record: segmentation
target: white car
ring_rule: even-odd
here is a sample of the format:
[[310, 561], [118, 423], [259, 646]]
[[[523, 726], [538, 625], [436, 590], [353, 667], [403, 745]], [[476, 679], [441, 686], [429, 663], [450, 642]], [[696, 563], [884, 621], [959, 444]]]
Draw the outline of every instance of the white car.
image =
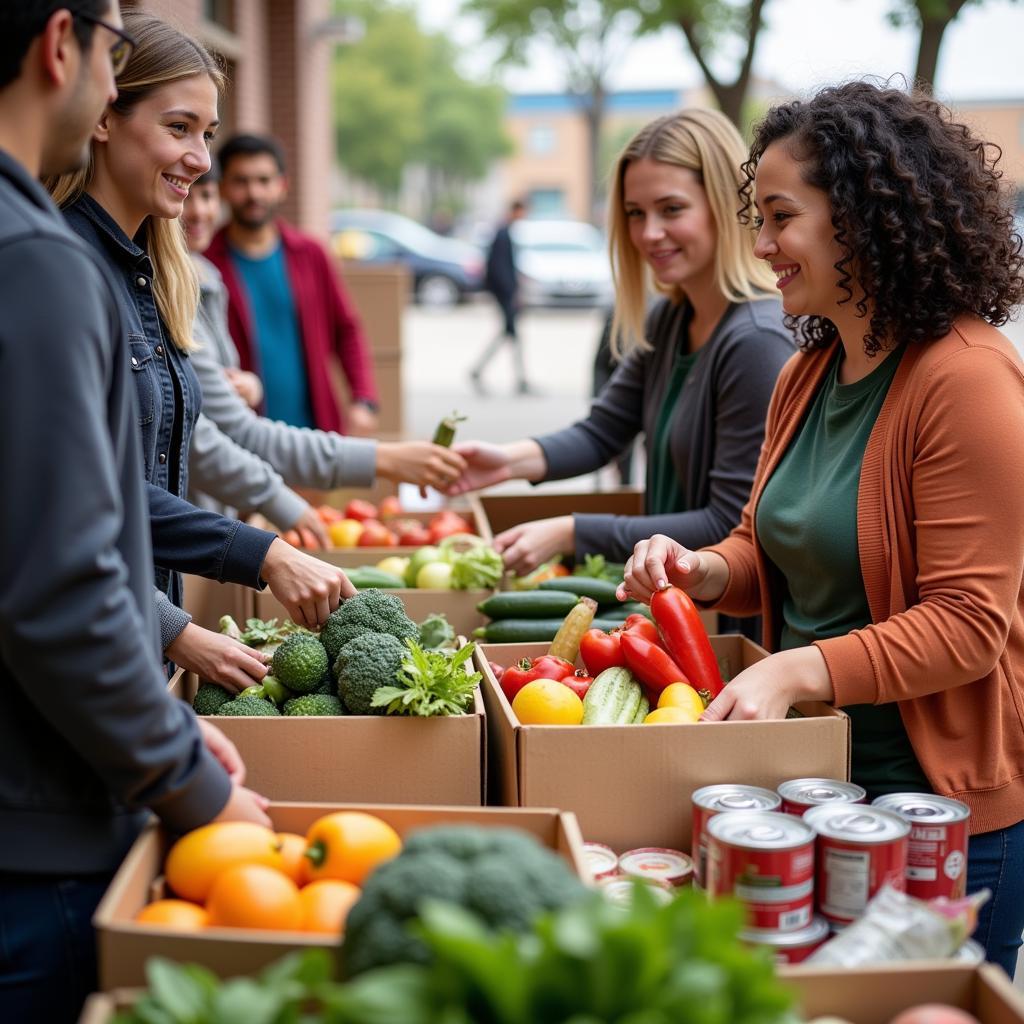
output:
[[582, 222], [569, 220], [539, 220], [523, 219], [512, 224], [510, 229], [520, 281], [520, 294], [523, 305], [578, 305], [599, 306], [612, 305], [613, 286], [606, 238], [595, 226]]

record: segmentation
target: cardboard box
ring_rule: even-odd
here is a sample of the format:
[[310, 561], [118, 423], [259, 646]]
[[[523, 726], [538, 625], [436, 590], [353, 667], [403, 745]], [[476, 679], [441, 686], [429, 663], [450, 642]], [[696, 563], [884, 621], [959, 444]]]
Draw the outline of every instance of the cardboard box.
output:
[[408, 268], [400, 264], [370, 264], [353, 261], [340, 261], [337, 265], [341, 278], [356, 308], [374, 357], [400, 355], [402, 349], [403, 315], [408, 302], [411, 277]]
[[851, 970], [839, 970], [799, 965], [780, 967], [779, 975], [797, 991], [804, 1019], [835, 1014], [855, 1024], [887, 1024], [900, 1012], [922, 1003], [946, 1003], [971, 1013], [983, 1024], [1024, 1024], [1024, 993], [1014, 987], [1001, 969], [992, 965], [971, 966], [942, 961], [924, 961]]
[[222, 583], [188, 574], [183, 574], [184, 589], [183, 608], [191, 615], [195, 624], [215, 632], [219, 631], [219, 619], [225, 615], [231, 615], [241, 626], [253, 613], [254, 590], [236, 583]]
[[[223, 977], [252, 973], [296, 948], [308, 946], [335, 947], [338, 943], [329, 937], [298, 933], [273, 933], [250, 930], [210, 929], [201, 933], [182, 933], [133, 923], [133, 916], [150, 900], [160, 876], [170, 839], [155, 823], [146, 829], [132, 846], [97, 909], [92, 922], [97, 932], [100, 986], [104, 991], [145, 984], [144, 966], [147, 959], [159, 955], [180, 962], [198, 962]], [[279, 803], [268, 809], [276, 830], [304, 834], [315, 819], [338, 809], [359, 809], [378, 815], [403, 836], [416, 829], [437, 824], [466, 824], [519, 828], [536, 836], [541, 843], [560, 854], [585, 881], [590, 879], [578, 826], [573, 815], [549, 809], [530, 810], [365, 804]]]
[[[470, 714], [429, 719], [394, 716], [342, 716], [248, 717], [214, 716], [210, 719], [234, 742], [247, 767], [246, 785], [274, 801], [362, 801], [479, 806], [485, 800], [486, 740], [484, 705], [478, 688]], [[186, 673], [171, 692], [191, 703], [200, 681], [193, 673]]]
[[481, 494], [480, 501], [493, 535], [525, 522], [576, 513], [588, 513], [622, 515], [641, 515], [643, 511], [643, 491], [624, 487], [615, 491], [565, 493]]
[[[586, 840], [606, 843], [618, 852], [642, 846], [661, 846], [689, 851], [691, 844], [691, 792], [707, 784], [741, 782], [773, 789], [787, 779], [808, 776], [848, 779], [850, 759], [850, 726], [848, 716], [823, 703], [798, 705], [805, 718], [771, 721], [615, 726], [566, 726], [520, 725], [486, 662], [507, 666], [520, 659], [546, 654], [548, 644], [479, 644], [475, 653], [487, 715], [489, 758], [489, 802], [512, 806], [558, 806], [576, 813]], [[762, 648], [739, 635], [711, 636], [712, 647], [729, 678], [768, 655]]]

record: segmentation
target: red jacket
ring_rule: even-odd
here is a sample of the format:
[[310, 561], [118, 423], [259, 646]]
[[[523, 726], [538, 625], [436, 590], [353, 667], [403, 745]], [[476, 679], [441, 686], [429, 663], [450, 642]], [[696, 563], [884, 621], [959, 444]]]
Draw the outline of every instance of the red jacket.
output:
[[[329, 361], [332, 354], [337, 355], [348, 382], [353, 402], [362, 399], [377, 403], [377, 394], [368, 346], [359, 319], [347, 294], [325, 251], [314, 239], [279, 220], [277, 224], [284, 249], [285, 260], [298, 317], [306, 364], [311, 405], [316, 426], [322, 430], [343, 432], [344, 422], [331, 382]], [[230, 333], [239, 353], [242, 368], [259, 373], [259, 354], [252, 335], [251, 312], [243, 283], [235, 268], [224, 227], [214, 238], [204, 255], [220, 269], [229, 295], [228, 321]]]

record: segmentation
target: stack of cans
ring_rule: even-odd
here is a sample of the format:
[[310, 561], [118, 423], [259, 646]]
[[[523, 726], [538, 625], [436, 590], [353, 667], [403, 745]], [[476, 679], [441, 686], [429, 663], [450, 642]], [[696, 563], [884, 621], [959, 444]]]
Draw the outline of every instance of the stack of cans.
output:
[[610, 847], [603, 844], [589, 842], [584, 844], [584, 850], [595, 881], [606, 897], [616, 903], [628, 904], [631, 898], [634, 882], [639, 880], [650, 888], [656, 899], [667, 902], [678, 888], [689, 885], [693, 874], [693, 864], [689, 855], [673, 849], [657, 847], [636, 848], [617, 856]]
[[781, 807], [781, 797], [776, 793], [760, 787], [737, 784], [722, 784], [702, 787], [692, 793], [692, 841], [693, 885], [698, 888], [707, 888], [708, 835], [706, 826], [713, 817], [724, 812], [741, 811], [775, 811]]

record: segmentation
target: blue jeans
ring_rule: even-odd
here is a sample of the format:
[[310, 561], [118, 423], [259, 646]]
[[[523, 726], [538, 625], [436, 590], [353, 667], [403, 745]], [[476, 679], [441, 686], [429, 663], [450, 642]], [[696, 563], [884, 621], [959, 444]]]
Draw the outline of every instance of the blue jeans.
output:
[[0, 1021], [72, 1024], [77, 1020], [86, 995], [96, 990], [96, 957], [95, 938], [91, 923], [92, 915], [112, 876], [106, 874], [71, 878], [58, 878], [0, 873]]
[[1000, 965], [1013, 978], [1024, 929], [1024, 821], [1004, 829], [972, 836], [969, 841], [967, 891], [968, 895], [985, 887], [992, 891], [992, 897], [980, 911], [978, 924], [973, 936], [985, 949], [987, 961]]

